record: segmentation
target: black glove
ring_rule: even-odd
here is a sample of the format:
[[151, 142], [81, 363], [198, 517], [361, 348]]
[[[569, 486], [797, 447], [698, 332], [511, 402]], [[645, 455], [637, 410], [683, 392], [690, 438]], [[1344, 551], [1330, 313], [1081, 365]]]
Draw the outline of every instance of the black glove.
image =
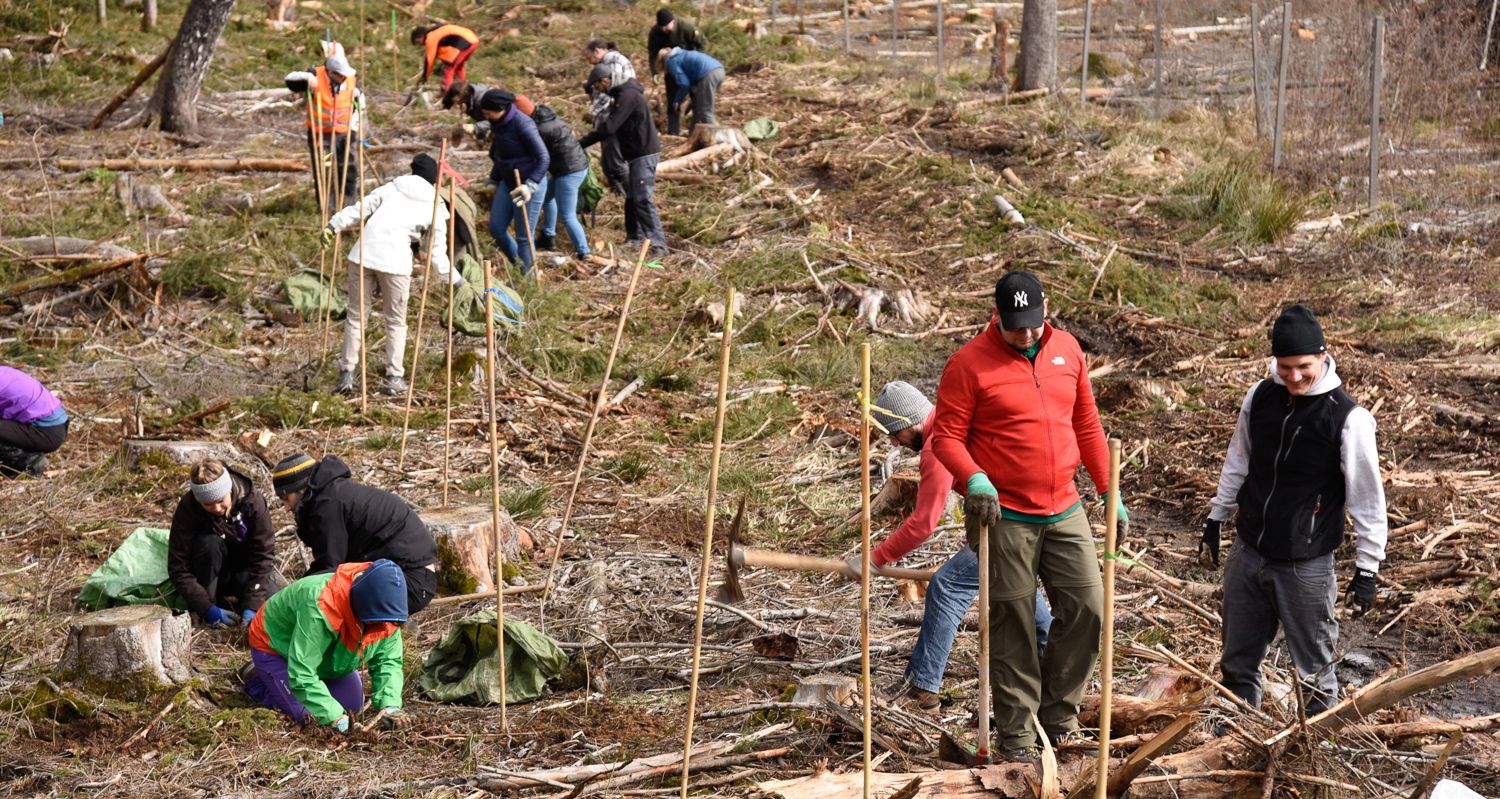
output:
[[964, 503], [966, 537], [969, 548], [978, 553], [981, 527], [993, 529], [1001, 520], [1000, 509], [996, 497], [970, 493]]
[[1205, 560], [1205, 555], [1215, 569], [1220, 566], [1221, 527], [1223, 523], [1210, 518], [1205, 521], [1202, 535], [1198, 549], [1198, 556], [1201, 561]]
[[1375, 603], [1377, 594], [1377, 572], [1365, 569], [1356, 569], [1354, 577], [1346, 590], [1346, 599], [1354, 605], [1355, 609], [1354, 615], [1359, 616], [1369, 611]]

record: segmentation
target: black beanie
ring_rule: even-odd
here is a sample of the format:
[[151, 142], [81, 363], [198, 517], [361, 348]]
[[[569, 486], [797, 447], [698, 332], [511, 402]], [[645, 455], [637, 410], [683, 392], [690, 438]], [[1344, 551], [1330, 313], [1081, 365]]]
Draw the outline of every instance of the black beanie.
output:
[[282, 459], [272, 472], [273, 484], [276, 495], [280, 497], [306, 488], [317, 462], [307, 455], [301, 453]]
[[1314, 354], [1320, 354], [1326, 351], [1326, 343], [1323, 331], [1313, 312], [1302, 304], [1294, 304], [1283, 311], [1274, 323], [1271, 335], [1273, 357], [1281, 357]]
[[439, 173], [439, 164], [429, 155], [422, 153], [414, 157], [411, 163], [411, 174], [422, 177], [430, 183], [436, 185]]
[[675, 18], [671, 10], [666, 8], [661, 8], [656, 13], [656, 22], [658, 27], [662, 27], [674, 21]]
[[490, 89], [481, 97], [480, 104], [481, 110], [503, 112], [508, 111], [515, 101], [515, 94], [502, 89]]

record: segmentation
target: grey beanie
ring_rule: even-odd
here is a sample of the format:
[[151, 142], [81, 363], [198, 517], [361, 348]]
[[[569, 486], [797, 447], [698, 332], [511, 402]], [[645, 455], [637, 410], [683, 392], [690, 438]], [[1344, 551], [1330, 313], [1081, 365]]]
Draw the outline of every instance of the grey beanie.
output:
[[934, 406], [919, 389], [903, 381], [894, 381], [884, 385], [871, 408], [872, 419], [882, 427], [887, 434], [893, 434], [923, 422], [932, 411]]

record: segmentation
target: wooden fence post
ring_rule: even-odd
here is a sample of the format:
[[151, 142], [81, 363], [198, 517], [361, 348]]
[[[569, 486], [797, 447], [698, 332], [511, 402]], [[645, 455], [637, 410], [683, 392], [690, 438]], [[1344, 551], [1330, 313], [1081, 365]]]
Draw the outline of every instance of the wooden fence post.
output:
[[1262, 88], [1260, 80], [1262, 57], [1259, 33], [1259, 5], [1256, 0], [1252, 0], [1250, 8], [1250, 30], [1252, 57], [1252, 98], [1257, 142], [1264, 134], [1264, 122], [1262, 110]]
[[1279, 168], [1282, 158], [1285, 112], [1285, 94], [1289, 67], [1292, 2], [1284, 2], [1282, 8], [1282, 26], [1280, 50], [1280, 62], [1278, 66], [1275, 119], [1273, 135], [1273, 169]]
[[1378, 200], [1378, 193], [1380, 138], [1380, 97], [1383, 80], [1383, 46], [1385, 19], [1378, 16], [1374, 19], [1371, 70], [1369, 169], [1369, 190], [1368, 203], [1371, 208], [1376, 207]]

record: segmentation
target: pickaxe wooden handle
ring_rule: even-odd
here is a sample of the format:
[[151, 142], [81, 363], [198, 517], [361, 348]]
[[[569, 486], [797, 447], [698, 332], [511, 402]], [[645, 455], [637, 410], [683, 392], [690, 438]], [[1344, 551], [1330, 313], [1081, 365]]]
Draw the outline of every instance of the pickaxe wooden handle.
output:
[[[770, 569], [843, 573], [846, 568], [845, 561], [835, 558], [799, 555], [734, 546], [730, 552], [730, 562], [734, 567], [753, 566]], [[934, 571], [882, 566], [875, 566], [871, 574], [894, 578], [927, 581], [933, 576]]]

